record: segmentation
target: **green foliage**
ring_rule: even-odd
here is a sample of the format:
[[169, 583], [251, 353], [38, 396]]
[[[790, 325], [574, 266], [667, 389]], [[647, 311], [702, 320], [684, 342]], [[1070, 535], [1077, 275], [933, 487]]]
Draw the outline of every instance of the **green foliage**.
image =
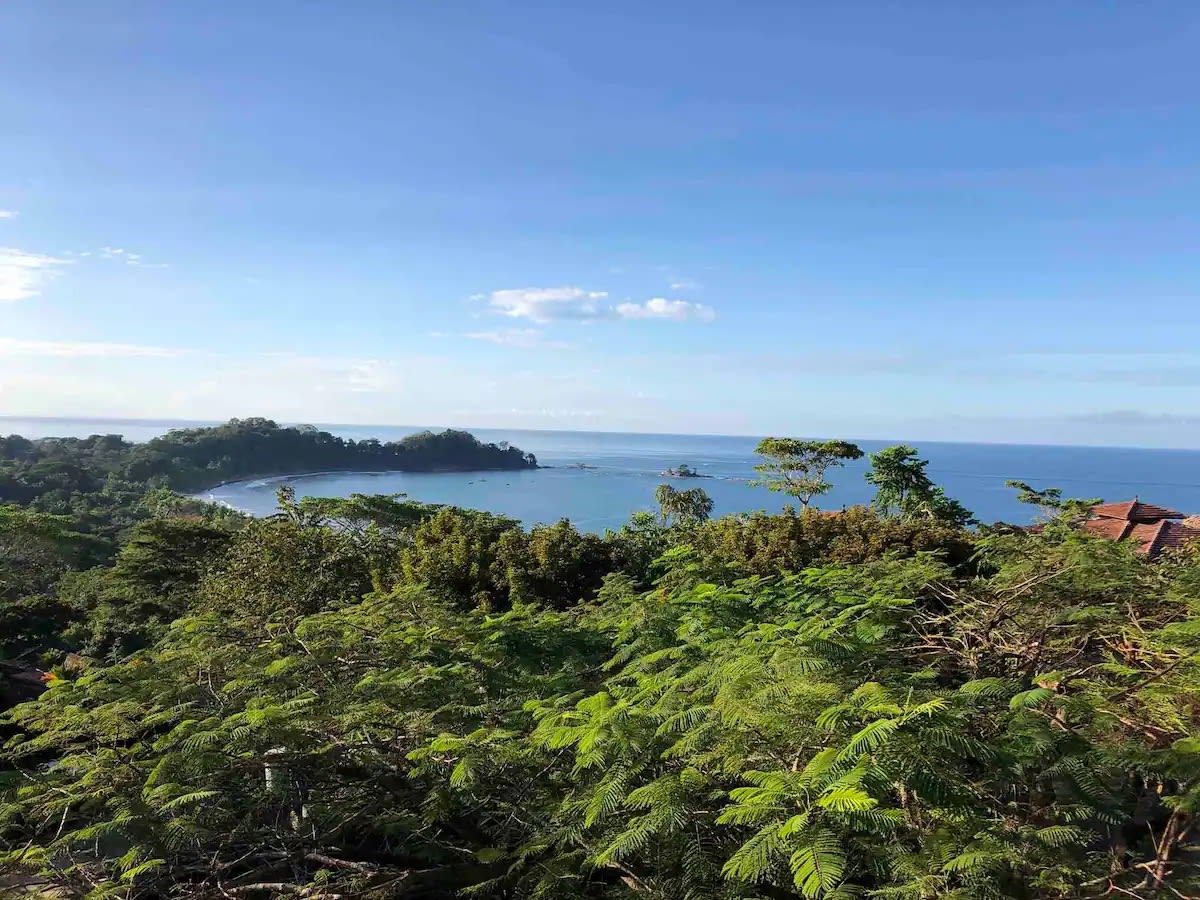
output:
[[653, 513], [639, 510], [633, 514], [628, 522], [619, 529], [606, 531], [605, 540], [611, 549], [614, 569], [628, 575], [640, 584], [647, 585], [653, 580], [654, 563], [671, 547], [675, 532], [664, 524]]
[[422, 521], [413, 533], [410, 544], [402, 551], [400, 564], [404, 580], [409, 583], [425, 585], [434, 596], [465, 608], [476, 606], [505, 610], [509, 605], [509, 584], [505, 565], [500, 555], [499, 541], [506, 533], [520, 531], [514, 520], [488, 513], [444, 507]]
[[[209, 614], [179, 622], [157, 648], [113, 666], [56, 683], [40, 701], [14, 709], [13, 718], [25, 734], [9, 748], [10, 760], [30, 777], [0, 814], [4, 839], [26, 832], [35, 843], [7, 848], [5, 870], [47, 866], [71, 884], [70, 864], [94, 884], [132, 884], [146, 896], [162, 891], [200, 897], [234, 885], [293, 880], [351, 893], [391, 884], [409, 871], [428, 896], [445, 896], [507, 868], [490, 848], [514, 847], [529, 835], [524, 805], [549, 802], [548, 787], [533, 784], [534, 771], [509, 750], [504, 740], [527, 718], [521, 707], [529, 696], [568, 690], [597, 659], [598, 643], [559, 615], [515, 610], [501, 617], [456, 613], [425, 595], [402, 591], [278, 624], [230, 614]], [[508, 795], [507, 813], [480, 820], [473, 798], [496, 789]], [[64, 761], [51, 769], [40, 765], [48, 753]], [[283, 860], [285, 873], [263, 877]]]
[[1005, 486], [1018, 490], [1018, 501], [1039, 507], [1044, 517], [1053, 518], [1071, 525], [1075, 525], [1091, 516], [1091, 508], [1101, 502], [1100, 498], [1084, 499], [1064, 499], [1061, 490], [1056, 488], [1036, 489], [1023, 481], [1008, 480]]
[[803, 508], [807, 509], [813, 498], [828, 493], [834, 486], [824, 478], [830, 468], [843, 466], [846, 461], [860, 459], [864, 452], [854, 444], [840, 440], [810, 440], [768, 437], [759, 442], [755, 452], [768, 460], [755, 467], [764, 477], [756, 483], [767, 486], [771, 490], [785, 493], [799, 500]]
[[439, 433], [427, 431], [384, 444], [373, 438], [354, 442], [308, 426], [282, 427], [265, 418], [236, 419], [215, 428], [180, 429], [133, 447], [124, 465], [123, 476], [133, 481], [161, 481], [179, 490], [194, 490], [228, 480], [258, 476], [334, 470], [399, 470], [412, 471], [518, 469], [536, 466], [536, 459], [516, 448], [483, 443], [467, 432], [450, 430]]
[[63, 573], [103, 556], [106, 549], [101, 541], [75, 530], [70, 517], [50, 515], [12, 504], [0, 504], [0, 598], [11, 600], [33, 593], [49, 590]]
[[228, 523], [207, 521], [199, 518], [176, 516], [146, 520], [135, 526], [114, 561], [114, 573], [117, 578], [147, 593], [161, 596], [189, 592], [197, 585], [208, 562], [223, 555], [235, 539], [234, 529]]
[[235, 534], [227, 552], [204, 570], [196, 589], [195, 608], [233, 615], [250, 615], [267, 619], [309, 615], [328, 607], [354, 602], [371, 590], [371, 574], [367, 563], [348, 535], [328, 529], [277, 518], [254, 521]]
[[116, 435], [30, 440], [17, 436], [0, 437], [0, 503], [19, 503], [47, 513], [71, 516], [77, 529], [116, 539], [124, 528], [148, 516], [185, 513], [221, 515], [202, 504], [173, 495], [170, 491], [194, 491], [240, 478], [322, 471], [353, 470], [389, 470], [422, 471], [516, 469], [536, 467], [536, 458], [512, 446], [484, 444], [465, 431], [423, 432], [392, 442], [347, 440], [309, 426], [283, 427], [265, 418], [233, 419], [222, 426], [175, 430], [142, 444], [129, 443]]
[[931, 518], [963, 526], [974, 523], [974, 516], [957, 501], [946, 496], [943, 489], [934, 484], [925, 471], [929, 461], [920, 459], [915, 449], [906, 445], [897, 445], [869, 455], [871, 467], [865, 479], [876, 487], [874, 506], [887, 515], [895, 514], [907, 518]]
[[[549, 607], [592, 597], [581, 578], [606, 568], [602, 542], [561, 523], [526, 534], [503, 520], [441, 510], [417, 524], [423, 561], [433, 564], [438, 545], [454, 560], [469, 546], [493, 562], [475, 570], [512, 605], [466, 603], [481, 582], [372, 591], [365, 581], [365, 558], [355, 535], [286, 514], [233, 532], [219, 565], [205, 564], [193, 589], [175, 570], [163, 583], [195, 590], [200, 609], [168, 626], [160, 640], [111, 665], [61, 675], [41, 699], [12, 710], [9, 763], [22, 772], [0, 808], [4, 864], [70, 886], [78, 876], [104, 891], [194, 897], [264, 883], [278, 890], [370, 895], [402, 882], [418, 896], [535, 897], [957, 897], [1074, 898], [1084, 883], [1150, 898], [1162, 883], [1187, 897], [1200, 888], [1185, 836], [1200, 802], [1200, 629], [1195, 624], [1200, 562], [1186, 554], [1150, 564], [1127, 548], [1064, 529], [1037, 534], [996, 532], [978, 539], [979, 570], [957, 574], [933, 554], [868, 543], [837, 544], [856, 529], [949, 528], [858, 512], [757, 517], [754, 527], [800, 534], [849, 517], [858, 523], [802, 552], [883, 553], [837, 564], [821, 559], [787, 574], [736, 576], [749, 564], [780, 569], [784, 554], [728, 556], [726, 584], [665, 578], [645, 593], [628, 573], [610, 573], [594, 600], [561, 612]], [[145, 531], [192, 547], [189, 524]], [[672, 550], [680, 558], [720, 560], [719, 546]], [[689, 539], [747, 526], [731, 519], [692, 530]], [[140, 583], [116, 568], [104, 572], [110, 589]], [[142, 576], [158, 578], [161, 555], [153, 551]]]
[[705, 522], [710, 518], [713, 508], [713, 501], [703, 489], [697, 488], [681, 491], [663, 483], [656, 490], [656, 500], [659, 504], [660, 516], [665, 524], [672, 522], [682, 525], [695, 525]]
[[[0, 642], [23, 661], [0, 663], [4, 748], [0, 768], [0, 865], [5, 889], [28, 877], [52, 895], [96, 898], [339, 897], [777, 900], [781, 898], [1046, 898], [1200, 896], [1200, 863], [1191, 842], [1200, 805], [1200, 553], [1185, 550], [1151, 561], [1080, 531], [1071, 507], [1046, 491], [1060, 512], [1040, 529], [966, 529], [907, 447], [874, 458], [881, 507], [732, 516], [712, 521], [700, 494], [663, 491], [663, 517], [644, 512], [601, 539], [564, 521], [527, 530], [504, 517], [383, 497], [299, 500], [285, 488], [277, 516], [257, 521], [222, 514], [164, 491], [141, 492], [120, 527], [98, 536], [83, 509], [57, 515], [33, 506], [0, 506]], [[90, 476], [59, 459], [38, 471], [43, 483]], [[95, 463], [123, 459], [120, 440], [86, 443]], [[3, 439], [0, 449], [24, 465], [39, 453], [34, 443]], [[236, 428], [258, 436], [274, 432], [253, 420]]]
[[935, 519], [901, 519], [883, 516], [868, 507], [855, 506], [839, 512], [821, 512], [811, 509], [798, 513], [790, 509], [774, 516], [761, 513], [721, 517], [687, 536], [700, 572], [709, 580], [727, 580], [731, 577], [754, 575], [767, 576], [784, 572], [798, 572], [819, 562], [863, 563], [889, 556], [908, 557], [924, 553], [938, 553], [954, 565], [961, 565], [974, 553], [969, 534], [959, 528]]
[[107, 548], [102, 540], [74, 530], [71, 517], [50, 515], [11, 504], [0, 504], [0, 658], [66, 647], [61, 635], [76, 619], [73, 610], [56, 596], [56, 585], [63, 576], [106, 555]]
[[517, 529], [505, 530], [498, 542], [498, 559], [505, 572], [511, 602], [539, 604], [550, 608], [565, 609], [594, 598], [611, 566], [609, 547], [597, 536], [580, 532], [568, 521], [564, 519], [552, 526], [537, 526], [527, 534]]

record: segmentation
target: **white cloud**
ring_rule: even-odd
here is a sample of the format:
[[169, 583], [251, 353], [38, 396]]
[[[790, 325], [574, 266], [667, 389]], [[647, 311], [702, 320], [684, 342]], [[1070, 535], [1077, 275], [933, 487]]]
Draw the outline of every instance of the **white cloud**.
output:
[[[107, 246], [98, 251], [99, 258], [124, 263], [131, 266], [143, 268], [168, 268], [168, 263], [146, 263], [141, 254], [122, 248], [116, 248]], [[79, 256], [89, 256], [91, 253], [83, 252]], [[256, 284], [258, 280], [246, 279]]]
[[642, 304], [629, 302], [616, 305], [616, 312], [619, 317], [625, 319], [663, 319], [675, 321], [697, 320], [702, 321], [712, 321], [715, 317], [715, 312], [708, 306], [681, 300], [671, 300], [664, 298], [653, 298]]
[[509, 329], [468, 333], [464, 336], [469, 339], [489, 342], [499, 345], [523, 348], [542, 347], [561, 349], [570, 348], [570, 344], [559, 341], [544, 341], [542, 332], [536, 329], [527, 328], [525, 329]]
[[88, 342], [61, 342], [0, 338], [0, 356], [19, 356], [82, 357], [174, 357], [188, 354], [188, 350], [120, 343]]
[[489, 296], [490, 306], [498, 313], [515, 318], [524, 318], [537, 322], [565, 319], [578, 320], [591, 320], [609, 317], [610, 312], [599, 304], [607, 297], [607, 292], [587, 291], [577, 287], [563, 287], [510, 289], [494, 291]]
[[44, 284], [55, 275], [55, 267], [71, 263], [70, 260], [8, 248], [0, 248], [0, 302], [8, 301], [12, 302], [36, 296]]
[[671, 290], [700, 290], [703, 286], [700, 282], [689, 279], [680, 279], [670, 283]]
[[18, 216], [18, 212], [14, 210], [4, 209], [0, 209], [0, 220], [7, 220], [14, 219]]
[[[499, 290], [487, 295], [477, 295], [474, 299], [487, 299], [493, 311], [506, 316], [525, 319], [542, 324], [557, 320], [572, 320], [582, 322], [619, 319], [628, 320], [660, 319], [675, 321], [697, 320], [712, 321], [715, 317], [715, 311], [706, 305], [680, 300], [653, 298], [643, 303], [625, 302], [614, 305], [607, 303], [608, 293], [603, 291], [586, 291], [577, 287], [565, 286], [550, 288], [532, 288]], [[479, 339], [500, 342], [497, 338], [498, 332], [480, 332], [467, 336]]]

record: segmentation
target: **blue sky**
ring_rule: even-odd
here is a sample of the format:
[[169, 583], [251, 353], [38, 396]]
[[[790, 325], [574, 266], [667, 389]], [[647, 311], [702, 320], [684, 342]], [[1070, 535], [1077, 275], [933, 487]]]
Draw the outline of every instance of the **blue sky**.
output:
[[1200, 10], [1194, 3], [539, 3], [91, 2], [6, 0], [0, 15], [0, 414], [201, 418], [264, 414], [286, 420], [1200, 446], [1200, 108], [1195, 99]]

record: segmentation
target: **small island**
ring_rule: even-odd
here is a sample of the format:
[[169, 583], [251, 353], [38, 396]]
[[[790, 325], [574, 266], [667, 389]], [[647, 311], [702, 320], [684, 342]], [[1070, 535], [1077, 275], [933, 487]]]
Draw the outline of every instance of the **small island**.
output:
[[661, 473], [664, 477], [683, 478], [700, 478], [711, 477], [700, 473], [685, 463], [681, 463], [676, 468], [669, 468]]

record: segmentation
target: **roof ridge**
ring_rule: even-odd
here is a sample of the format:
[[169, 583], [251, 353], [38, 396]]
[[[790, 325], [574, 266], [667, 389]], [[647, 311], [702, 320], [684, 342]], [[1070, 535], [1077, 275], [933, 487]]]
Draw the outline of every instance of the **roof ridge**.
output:
[[1146, 519], [1153, 521], [1165, 519], [1181, 519], [1186, 518], [1186, 514], [1173, 509], [1141, 501], [1136, 496], [1133, 500], [1096, 504], [1090, 507], [1092, 515], [1099, 518], [1122, 519], [1139, 521]]

